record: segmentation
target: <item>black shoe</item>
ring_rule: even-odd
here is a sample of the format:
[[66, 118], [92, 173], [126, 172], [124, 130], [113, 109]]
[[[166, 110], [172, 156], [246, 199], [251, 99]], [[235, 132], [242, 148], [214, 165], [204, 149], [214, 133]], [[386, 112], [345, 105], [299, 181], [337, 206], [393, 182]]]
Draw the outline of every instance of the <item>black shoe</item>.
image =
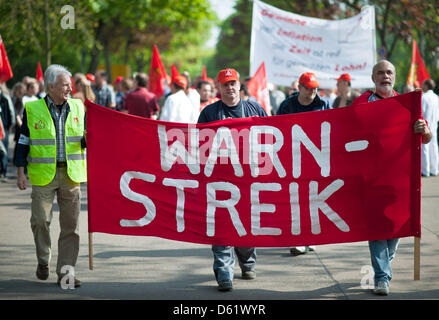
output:
[[[81, 281], [75, 277], [74, 278], [74, 288], [77, 288], [81, 286]], [[60, 286], [61, 286], [61, 279], [63, 278], [59, 277], [58, 276], [57, 285]], [[69, 286], [69, 283], [67, 283], [67, 286]]]
[[219, 282], [218, 283], [218, 290], [221, 291], [229, 291], [233, 289], [233, 285], [231, 280], [223, 280]]
[[48, 265], [44, 265], [38, 264], [36, 272], [36, 277], [41, 280], [47, 280], [49, 276], [49, 269]]
[[256, 274], [255, 271], [242, 271], [242, 279], [248, 280], [252, 280], [256, 278]]

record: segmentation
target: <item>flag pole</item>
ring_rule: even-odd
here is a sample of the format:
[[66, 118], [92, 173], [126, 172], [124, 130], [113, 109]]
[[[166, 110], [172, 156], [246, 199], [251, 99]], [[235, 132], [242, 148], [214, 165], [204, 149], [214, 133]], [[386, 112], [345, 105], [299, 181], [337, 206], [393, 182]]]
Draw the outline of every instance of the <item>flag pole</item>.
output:
[[93, 241], [92, 234], [90, 231], [88, 236], [89, 244], [89, 270], [93, 270]]
[[414, 280], [420, 280], [420, 242], [421, 238], [419, 237], [414, 237]]

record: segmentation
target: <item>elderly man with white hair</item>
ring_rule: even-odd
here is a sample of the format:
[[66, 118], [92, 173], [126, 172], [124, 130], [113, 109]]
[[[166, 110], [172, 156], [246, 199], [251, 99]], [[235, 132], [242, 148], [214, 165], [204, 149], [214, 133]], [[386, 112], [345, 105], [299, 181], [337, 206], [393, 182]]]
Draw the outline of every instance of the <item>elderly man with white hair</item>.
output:
[[50, 225], [52, 218], [52, 208], [55, 195], [59, 206], [60, 233], [58, 241], [58, 258], [56, 270], [58, 278], [57, 285], [65, 285], [71, 288], [80, 286], [80, 281], [74, 277], [74, 270], [79, 250], [79, 242], [78, 221], [80, 210], [80, 183], [86, 181], [85, 136], [85, 109], [81, 99], [70, 99], [71, 91], [71, 74], [65, 67], [58, 65], [50, 65], [44, 74], [46, 95], [44, 98], [26, 103], [17, 148], [16, 162], [17, 170], [17, 185], [20, 190], [26, 189], [27, 179], [24, 168], [27, 167], [29, 179], [32, 185], [31, 226], [34, 238], [38, 263], [36, 275], [39, 280], [46, 280], [49, 276], [49, 268], [51, 256], [51, 248]]

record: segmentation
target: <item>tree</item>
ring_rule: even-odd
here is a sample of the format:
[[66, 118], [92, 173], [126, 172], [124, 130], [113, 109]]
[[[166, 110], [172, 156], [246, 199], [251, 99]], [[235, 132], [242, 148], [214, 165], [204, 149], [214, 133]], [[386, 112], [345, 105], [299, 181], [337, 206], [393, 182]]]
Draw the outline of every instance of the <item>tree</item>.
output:
[[75, 62], [80, 61], [80, 55], [74, 48], [85, 47], [89, 44], [89, 25], [90, 17], [84, 6], [85, 0], [73, 0], [69, 2], [73, 8], [76, 8], [75, 13], [76, 20], [74, 29], [63, 28], [61, 21], [64, 15], [61, 10], [65, 5], [65, 1], [59, 0], [24, 0], [20, 1], [0, 1], [0, 30], [9, 54], [13, 70], [15, 75], [13, 79], [21, 75], [34, 75], [37, 61], [41, 61], [44, 68], [55, 60], [59, 63], [69, 65], [75, 68], [79, 66]]
[[[203, 39], [209, 32], [211, 26], [208, 22], [214, 17], [206, 0], [171, 0], [165, 1], [153, 0], [131, 1], [127, 9], [127, 2], [119, 0], [90, 0], [90, 5], [97, 21], [94, 27], [94, 44], [89, 68], [89, 72], [95, 72], [100, 52], [104, 51], [107, 63], [107, 71], [109, 68], [108, 63], [110, 54], [118, 52], [123, 48], [124, 61], [128, 62], [131, 54], [135, 61], [137, 71], [142, 71], [146, 65], [146, 57], [150, 52], [154, 43], [163, 50], [170, 48], [174, 40], [180, 38], [187, 34], [198, 34], [198, 39]], [[192, 39], [192, 44], [201, 44], [196, 39]]]
[[[74, 9], [74, 29], [62, 28], [62, 20], [67, 15], [61, 11], [66, 4], [65, 0], [22, 0], [18, 1], [0, 1], [0, 31], [8, 51], [16, 79], [25, 75], [34, 75], [37, 61], [41, 61], [44, 69], [49, 64], [54, 62], [68, 66], [71, 70], [94, 73], [98, 65], [104, 60], [109, 70], [112, 63], [134, 64], [137, 71], [142, 71], [148, 63], [153, 43], [158, 45], [164, 58], [168, 53], [184, 65], [196, 60], [198, 64], [204, 51], [200, 49], [209, 36], [210, 29], [215, 21], [215, 15], [211, 10], [208, 0], [138, 0], [134, 1], [116, 0], [71, 0], [67, 3]], [[178, 51], [181, 55], [173, 55]]]

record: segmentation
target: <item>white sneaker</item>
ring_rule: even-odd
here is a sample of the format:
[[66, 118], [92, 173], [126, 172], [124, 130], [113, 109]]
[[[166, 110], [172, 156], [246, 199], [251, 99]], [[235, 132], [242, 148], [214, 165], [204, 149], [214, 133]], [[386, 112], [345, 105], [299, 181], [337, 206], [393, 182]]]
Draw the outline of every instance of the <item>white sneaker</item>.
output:
[[389, 286], [387, 282], [385, 281], [378, 281], [377, 285], [376, 283], [373, 293], [377, 295], [388, 295], [389, 293]]

